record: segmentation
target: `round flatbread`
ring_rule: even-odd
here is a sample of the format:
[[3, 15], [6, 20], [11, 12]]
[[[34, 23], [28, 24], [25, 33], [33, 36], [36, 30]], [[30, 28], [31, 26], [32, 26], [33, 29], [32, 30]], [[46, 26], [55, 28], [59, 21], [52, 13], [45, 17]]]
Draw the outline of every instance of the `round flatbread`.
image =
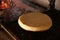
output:
[[38, 12], [30, 12], [25, 14], [24, 14], [19, 17], [18, 22], [19, 26], [25, 30], [30, 31], [35, 31], [33, 32], [40, 31], [44, 31], [49, 29], [50, 27], [51, 29], [52, 24], [52, 20], [51, 19], [48, 15]]

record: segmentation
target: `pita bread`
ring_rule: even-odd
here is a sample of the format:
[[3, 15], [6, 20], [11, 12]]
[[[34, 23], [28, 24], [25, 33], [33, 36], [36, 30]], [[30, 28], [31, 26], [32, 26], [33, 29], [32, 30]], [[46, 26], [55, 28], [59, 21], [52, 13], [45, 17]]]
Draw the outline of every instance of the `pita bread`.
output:
[[35, 31], [33, 32], [40, 31], [44, 31], [50, 29], [52, 25], [52, 21], [50, 17], [48, 15], [38, 12], [32, 12], [24, 14], [19, 17], [18, 22], [19, 26], [25, 30], [30, 31]]

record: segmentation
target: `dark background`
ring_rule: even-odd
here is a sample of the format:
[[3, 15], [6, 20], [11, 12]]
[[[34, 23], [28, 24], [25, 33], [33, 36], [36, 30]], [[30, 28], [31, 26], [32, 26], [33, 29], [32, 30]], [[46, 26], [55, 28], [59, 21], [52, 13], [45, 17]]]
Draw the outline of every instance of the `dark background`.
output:
[[33, 32], [24, 30], [21, 28], [20, 27], [18, 24], [18, 21], [17, 20], [13, 22], [7, 24], [7, 23], [4, 24], [6, 28], [11, 30], [20, 40], [59, 40], [60, 38], [60, 11], [54, 10], [52, 11], [50, 10], [43, 13], [46, 14], [50, 16], [52, 20], [53, 24], [51, 28], [49, 30], [41, 32]]

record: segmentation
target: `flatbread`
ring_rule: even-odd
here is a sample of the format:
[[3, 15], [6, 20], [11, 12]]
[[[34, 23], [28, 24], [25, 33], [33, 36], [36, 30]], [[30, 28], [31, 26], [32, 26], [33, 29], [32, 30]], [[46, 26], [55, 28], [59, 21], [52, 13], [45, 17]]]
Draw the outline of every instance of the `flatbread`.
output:
[[38, 31], [44, 31], [49, 29], [50, 27], [51, 29], [52, 24], [52, 20], [51, 19], [48, 15], [38, 12], [32, 12], [24, 14], [19, 17], [18, 22], [19, 26], [25, 30], [30, 31], [35, 31], [33, 32]]

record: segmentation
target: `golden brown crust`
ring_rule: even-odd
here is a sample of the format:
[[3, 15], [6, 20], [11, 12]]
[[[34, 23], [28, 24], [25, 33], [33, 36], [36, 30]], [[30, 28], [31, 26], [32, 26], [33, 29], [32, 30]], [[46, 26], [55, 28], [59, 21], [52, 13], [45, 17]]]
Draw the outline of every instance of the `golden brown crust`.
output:
[[[23, 29], [25, 29], [25, 27], [29, 27], [29, 30], [31, 30], [31, 31], [42, 31], [42, 30], [46, 30], [49, 29], [52, 26], [52, 21], [51, 18], [47, 15], [39, 12], [31, 12], [31, 13], [24, 14], [22, 16], [20, 16], [18, 20], [21, 22], [23, 25], [20, 25], [20, 26], [23, 26], [24, 28]], [[23, 26], [24, 24], [25, 26]], [[26, 29], [27, 30], [27, 29]]]

